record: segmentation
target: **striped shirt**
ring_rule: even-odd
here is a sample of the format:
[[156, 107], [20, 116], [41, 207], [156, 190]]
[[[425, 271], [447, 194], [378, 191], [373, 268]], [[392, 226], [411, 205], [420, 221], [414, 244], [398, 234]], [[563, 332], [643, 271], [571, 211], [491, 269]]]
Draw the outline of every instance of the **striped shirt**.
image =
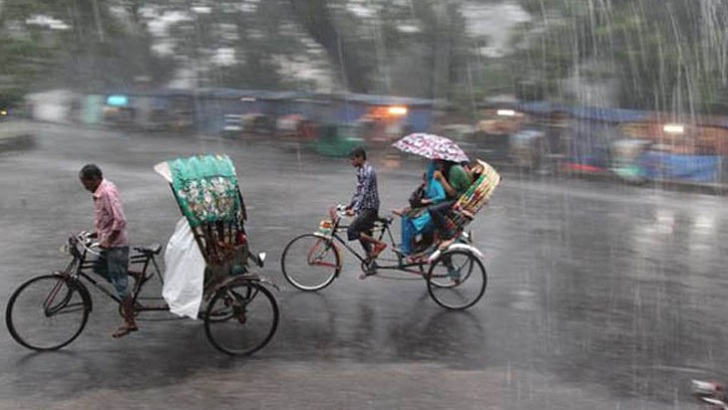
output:
[[376, 172], [369, 162], [365, 162], [362, 166], [357, 169], [357, 185], [349, 206], [357, 213], [364, 209], [374, 210], [378, 212], [380, 204], [378, 192]]
[[[108, 248], [127, 246], [127, 224], [124, 212], [122, 207], [120, 195], [116, 186], [110, 181], [103, 179], [93, 194], [93, 198], [95, 211], [95, 227], [100, 245]], [[115, 231], [119, 232], [113, 242], [110, 241], [110, 235]]]

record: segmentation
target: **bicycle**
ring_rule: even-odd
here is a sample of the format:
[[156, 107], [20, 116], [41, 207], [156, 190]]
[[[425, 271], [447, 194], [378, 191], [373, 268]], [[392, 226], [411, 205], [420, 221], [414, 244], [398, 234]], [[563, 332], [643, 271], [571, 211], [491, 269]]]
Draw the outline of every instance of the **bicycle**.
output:
[[[64, 247], [72, 259], [64, 270], [32, 278], [20, 285], [11, 295], [6, 310], [6, 325], [13, 339], [26, 348], [38, 351], [51, 351], [63, 348], [80, 336], [93, 309], [93, 301], [86, 282], [120, 305], [122, 300], [88, 273], [95, 263], [92, 257], [100, 255], [88, 235], [82, 232], [70, 236]], [[255, 275], [247, 274], [235, 276], [216, 284], [206, 310], [200, 314], [205, 323], [206, 336], [214, 347], [223, 352], [233, 355], [248, 355], [260, 349], [270, 341], [277, 328], [279, 317], [278, 306], [269, 290], [261, 285], [262, 280]], [[131, 255], [129, 276], [135, 280], [131, 291], [134, 302], [134, 314], [150, 311], [169, 311], [166, 305], [145, 305], [140, 298], [145, 285], [155, 276], [163, 283], [163, 278], [155, 257], [161, 250], [161, 245], [155, 244], [151, 246], [135, 246]], [[230, 325], [247, 325], [243, 337], [238, 329], [230, 332]], [[262, 268], [264, 254], [260, 254], [256, 260]], [[251, 309], [256, 311], [254, 322], [248, 313]], [[40, 322], [46, 323], [50, 328], [39, 329]], [[229, 344], [227, 339], [232, 337], [234, 342]]]
[[697, 400], [708, 405], [711, 408], [717, 410], [728, 410], [728, 405], [726, 402], [726, 394], [725, 387], [722, 385], [714, 382], [693, 380], [691, 382], [691, 392], [693, 397]]
[[[460, 240], [444, 250], [433, 250], [426, 258], [410, 259], [398, 250], [391, 228], [393, 217], [378, 218], [371, 233], [378, 241], [387, 240], [390, 249], [396, 253], [396, 259], [390, 263], [379, 264], [385, 259], [379, 256], [373, 260], [353, 249], [340, 234], [348, 228], [340, 222], [345, 215], [343, 206], [339, 205], [329, 210], [329, 218], [321, 221], [317, 232], [303, 234], [294, 238], [286, 245], [281, 258], [281, 269], [286, 280], [296, 288], [305, 291], [316, 291], [326, 288], [341, 274], [342, 266], [341, 245], [357, 258], [361, 263], [361, 269], [367, 276], [379, 270], [392, 270], [419, 276], [426, 280], [429, 295], [439, 305], [447, 309], [462, 310], [471, 307], [481, 299], [487, 287], [487, 272], [481, 260], [483, 255], [471, 242], [472, 235], [461, 233]], [[294, 266], [294, 260], [301, 262]]]

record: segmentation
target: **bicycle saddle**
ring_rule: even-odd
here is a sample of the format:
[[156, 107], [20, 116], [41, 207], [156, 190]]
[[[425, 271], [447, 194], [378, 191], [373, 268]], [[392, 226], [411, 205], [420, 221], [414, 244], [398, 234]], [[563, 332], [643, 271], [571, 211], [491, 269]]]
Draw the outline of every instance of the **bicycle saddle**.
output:
[[134, 250], [141, 253], [148, 254], [155, 254], [153, 255], [159, 254], [162, 248], [160, 244], [156, 243], [146, 246], [137, 246], [133, 247]]

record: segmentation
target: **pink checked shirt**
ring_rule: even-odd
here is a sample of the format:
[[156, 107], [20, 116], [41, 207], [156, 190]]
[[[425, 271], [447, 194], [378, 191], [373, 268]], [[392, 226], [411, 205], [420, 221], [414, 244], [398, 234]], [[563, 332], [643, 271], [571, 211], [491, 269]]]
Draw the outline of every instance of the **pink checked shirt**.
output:
[[[103, 179], [93, 194], [95, 213], [95, 228], [98, 235], [98, 240], [101, 245], [105, 247], [119, 247], [128, 245], [127, 231], [126, 227], [127, 223], [123, 210], [120, 195], [116, 186], [110, 181]], [[113, 242], [109, 242], [109, 237], [113, 231], [120, 231]]]

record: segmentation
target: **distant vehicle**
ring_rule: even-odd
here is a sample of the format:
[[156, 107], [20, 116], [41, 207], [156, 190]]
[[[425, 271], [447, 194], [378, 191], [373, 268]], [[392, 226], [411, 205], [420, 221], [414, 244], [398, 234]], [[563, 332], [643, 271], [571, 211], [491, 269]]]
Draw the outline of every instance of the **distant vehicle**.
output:
[[105, 124], [113, 127], [126, 128], [133, 127], [135, 115], [133, 108], [129, 107], [116, 107], [107, 105], [103, 109], [103, 120]]
[[242, 125], [245, 132], [256, 134], [271, 134], [275, 132], [276, 124], [275, 120], [261, 113], [250, 113], [242, 116]]
[[510, 154], [512, 159], [517, 166], [528, 169], [535, 170], [539, 168], [546, 153], [546, 137], [545, 132], [533, 129], [527, 129], [511, 135], [510, 140]]
[[652, 144], [652, 142], [644, 139], [621, 139], [613, 142], [611, 149], [611, 170], [619, 177], [626, 182], [638, 184], [646, 181], [646, 171], [642, 162], [644, 153]]
[[477, 148], [475, 138], [476, 130], [474, 126], [467, 124], [449, 124], [441, 127], [440, 133], [445, 136], [456, 142], [461, 149], [469, 154], [476, 154]]
[[243, 116], [236, 114], [227, 114], [224, 118], [224, 122], [222, 132], [222, 136], [226, 138], [234, 138], [239, 137], [242, 135], [244, 127], [243, 124]]

